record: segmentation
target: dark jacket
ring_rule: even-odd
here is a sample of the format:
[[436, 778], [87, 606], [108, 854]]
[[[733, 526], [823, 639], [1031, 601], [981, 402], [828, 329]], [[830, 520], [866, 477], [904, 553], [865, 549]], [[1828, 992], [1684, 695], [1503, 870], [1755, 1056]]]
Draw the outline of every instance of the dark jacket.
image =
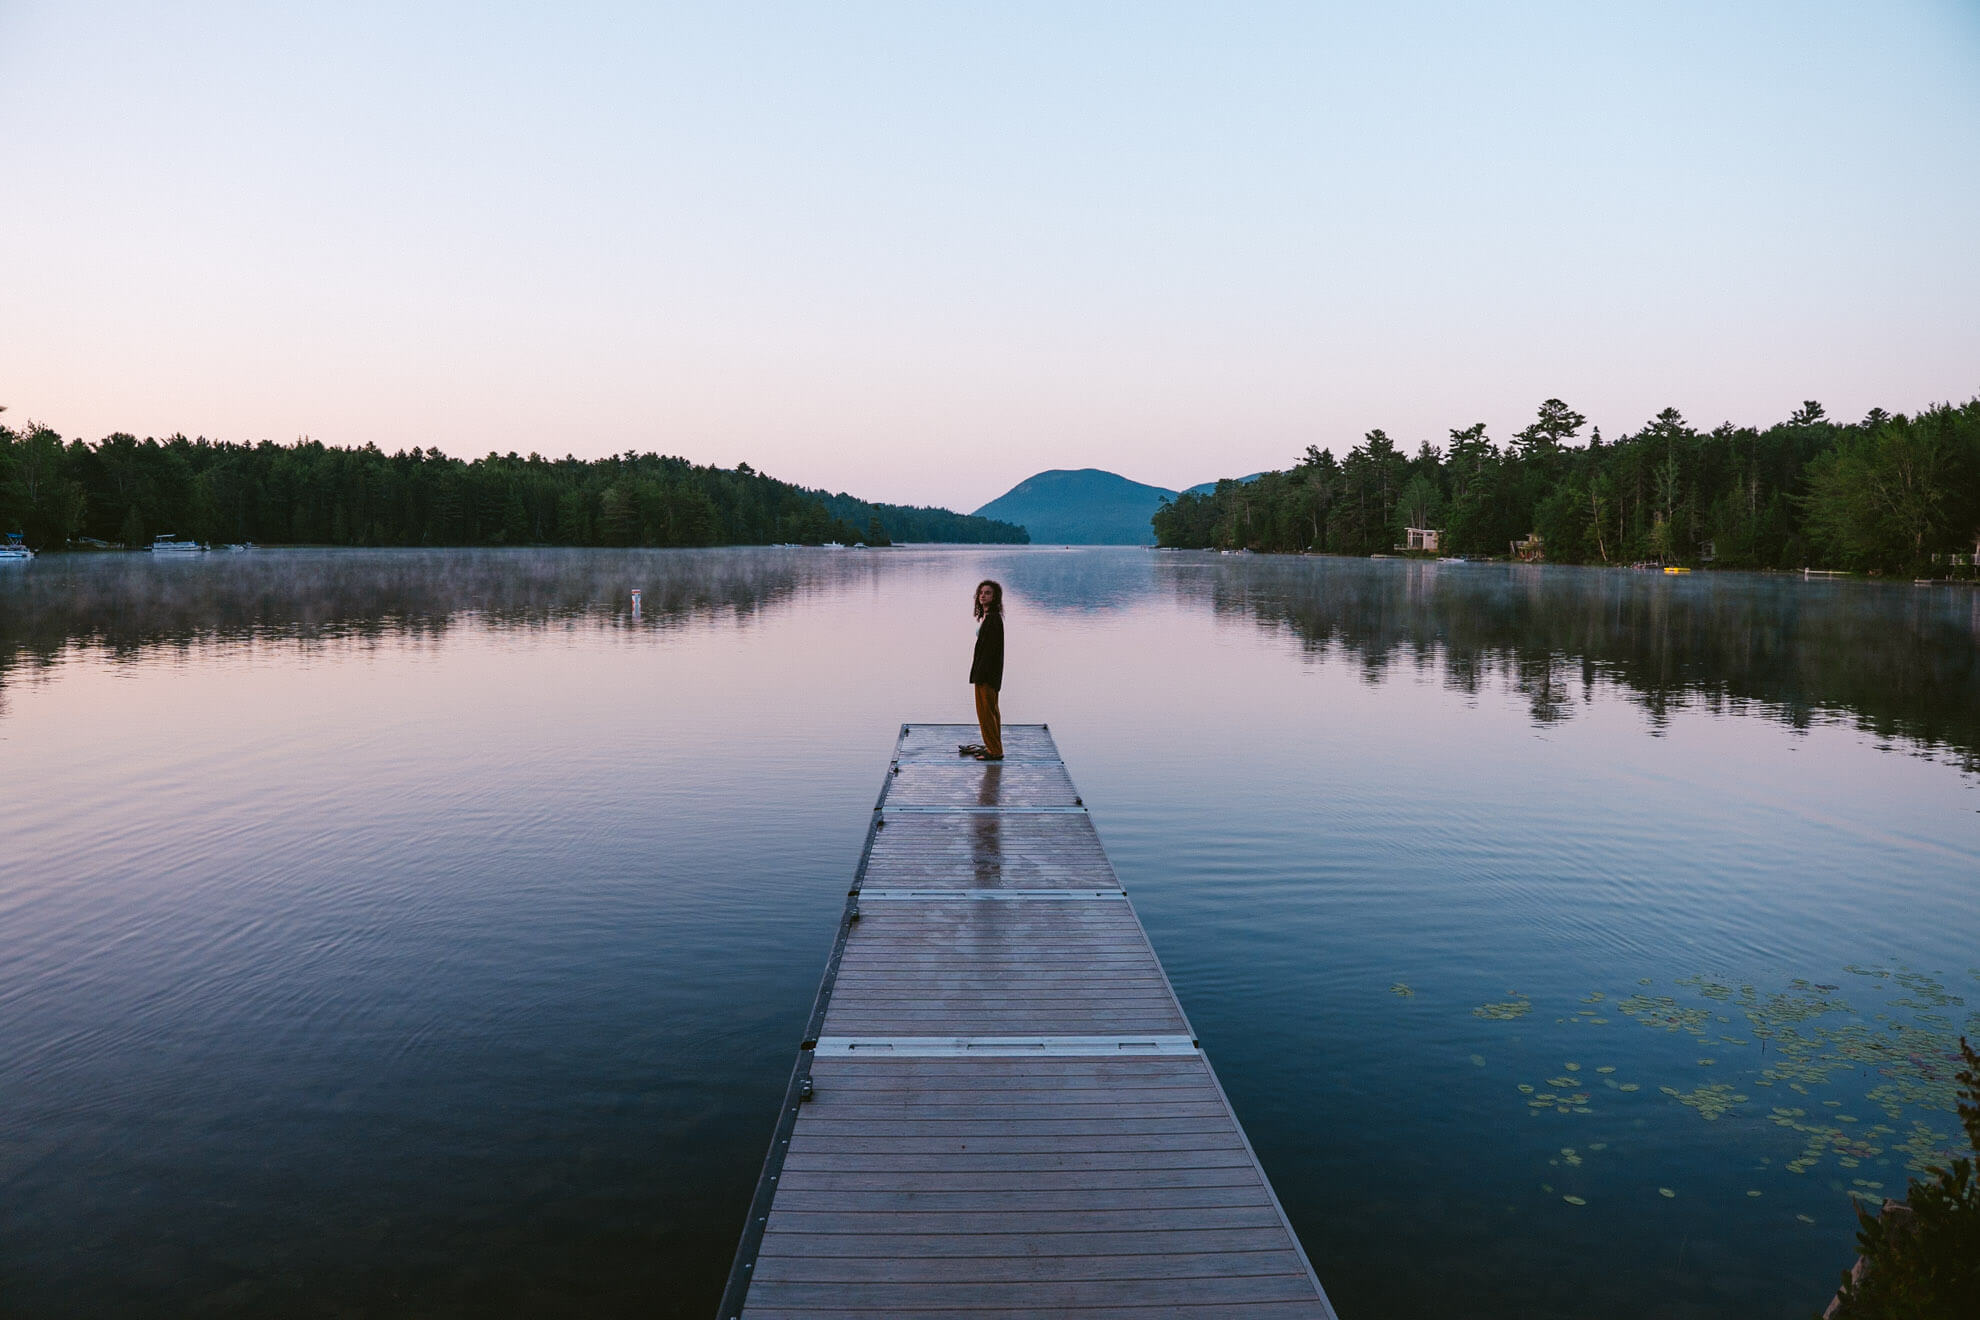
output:
[[979, 626], [969, 680], [972, 685], [985, 685], [1000, 691], [1004, 662], [1004, 635], [1001, 614], [993, 612], [987, 615]]

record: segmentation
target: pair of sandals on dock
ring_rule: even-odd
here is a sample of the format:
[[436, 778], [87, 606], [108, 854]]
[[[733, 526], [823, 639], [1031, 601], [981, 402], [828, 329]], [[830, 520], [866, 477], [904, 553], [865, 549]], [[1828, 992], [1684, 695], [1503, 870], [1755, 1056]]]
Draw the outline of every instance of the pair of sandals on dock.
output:
[[972, 758], [976, 760], [990, 762], [1001, 761], [1004, 757], [990, 755], [984, 745], [979, 743], [958, 744], [958, 755]]

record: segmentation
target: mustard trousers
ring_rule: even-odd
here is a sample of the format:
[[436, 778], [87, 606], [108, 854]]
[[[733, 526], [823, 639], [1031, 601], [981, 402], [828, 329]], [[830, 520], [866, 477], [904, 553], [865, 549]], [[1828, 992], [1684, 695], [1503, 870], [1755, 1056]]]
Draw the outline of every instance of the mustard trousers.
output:
[[1001, 758], [1003, 754], [998, 689], [985, 684], [974, 684], [976, 710], [983, 744], [989, 756]]

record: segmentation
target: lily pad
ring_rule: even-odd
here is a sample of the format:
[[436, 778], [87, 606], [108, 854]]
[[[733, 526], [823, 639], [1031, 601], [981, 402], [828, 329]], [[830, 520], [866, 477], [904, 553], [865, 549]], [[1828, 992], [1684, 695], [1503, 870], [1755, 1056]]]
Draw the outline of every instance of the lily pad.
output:
[[1530, 998], [1514, 990], [1508, 1000], [1491, 1002], [1472, 1008], [1474, 1017], [1490, 1020], [1510, 1020], [1524, 1016], [1531, 1012], [1532, 1004]]

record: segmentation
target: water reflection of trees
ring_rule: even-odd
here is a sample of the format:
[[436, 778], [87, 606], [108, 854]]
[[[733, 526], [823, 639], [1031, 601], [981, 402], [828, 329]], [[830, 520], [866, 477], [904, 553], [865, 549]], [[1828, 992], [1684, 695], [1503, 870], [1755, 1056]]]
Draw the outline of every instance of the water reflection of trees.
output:
[[1799, 728], [1840, 716], [1871, 732], [1952, 751], [1968, 770], [1980, 769], [1980, 596], [1971, 591], [1889, 584], [1807, 583], [1797, 578], [1740, 574], [1696, 575], [1685, 579], [1615, 570], [1302, 559], [1162, 556], [1156, 570], [1172, 591], [1218, 612], [1288, 629], [1312, 653], [1350, 656], [1368, 683], [1380, 682], [1393, 665], [1406, 664], [1466, 693], [1498, 682], [1525, 696], [1539, 724], [1569, 718], [1602, 684], [1626, 694], [1660, 727], [1681, 707], [1761, 714]]
[[0, 701], [12, 671], [50, 665], [74, 647], [121, 657], [223, 641], [437, 639], [469, 617], [476, 628], [631, 627], [630, 590], [643, 589], [642, 627], [666, 629], [697, 619], [745, 618], [813, 592], [836, 592], [901, 571], [997, 575], [1016, 596], [1053, 612], [1122, 609], [1158, 593], [1288, 632], [1313, 653], [1348, 656], [1371, 684], [1401, 664], [1465, 693], [1500, 684], [1523, 695], [1539, 724], [1570, 718], [1604, 686], [1628, 695], [1659, 727], [1685, 706], [1763, 714], [1798, 728], [1840, 716], [1876, 733], [1953, 751], [1969, 769], [1980, 769], [1980, 596], [1971, 591], [1721, 573], [1679, 579], [1615, 570], [1112, 551], [979, 551], [966, 566], [923, 556], [732, 548], [709, 550], [270, 551], [176, 563], [145, 555], [51, 556], [0, 576]]
[[630, 591], [642, 589], [641, 626], [665, 628], [698, 617], [746, 617], [805, 592], [876, 571], [870, 557], [767, 550], [694, 551], [506, 550], [277, 551], [203, 556], [194, 562], [161, 561], [147, 555], [48, 557], [0, 581], [0, 684], [12, 668], [47, 666], [78, 646], [120, 658], [211, 643], [264, 639], [377, 641], [386, 637], [438, 639], [466, 615], [480, 628], [531, 629], [591, 620], [599, 626], [632, 626]]

